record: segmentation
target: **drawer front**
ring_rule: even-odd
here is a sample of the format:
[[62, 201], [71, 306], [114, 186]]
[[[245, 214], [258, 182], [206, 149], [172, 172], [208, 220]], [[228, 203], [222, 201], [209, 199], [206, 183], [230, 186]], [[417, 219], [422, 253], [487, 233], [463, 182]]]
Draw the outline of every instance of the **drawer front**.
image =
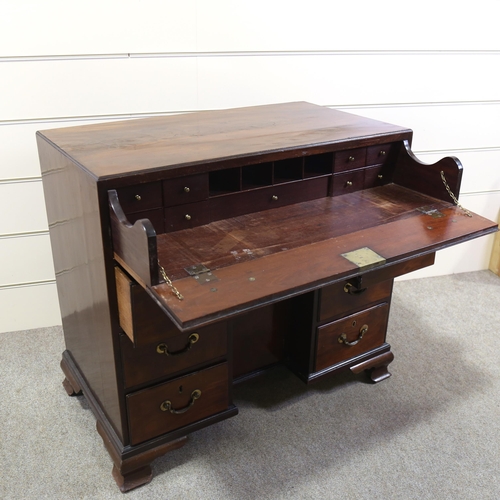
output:
[[166, 207], [195, 202], [204, 200], [208, 198], [209, 189], [208, 178], [208, 174], [201, 174], [197, 175], [176, 178], [163, 181], [163, 186], [164, 206]]
[[169, 232], [191, 228], [206, 224], [210, 222], [209, 209], [209, 201], [203, 201], [201, 202], [193, 203], [171, 207], [165, 209], [165, 232]]
[[354, 288], [349, 285], [349, 280], [322, 288], [320, 292], [319, 311], [319, 321], [322, 322], [335, 317], [358, 311], [376, 302], [390, 302], [390, 298], [392, 291], [393, 280], [390, 279], [385, 281], [368, 286], [360, 293]]
[[385, 144], [367, 147], [366, 165], [381, 165], [387, 163], [391, 156], [391, 152], [393, 148], [393, 145], [389, 143], [390, 144]]
[[364, 167], [366, 164], [366, 148], [358, 148], [349, 150], [340, 151], [335, 154], [334, 169], [334, 173], [341, 172], [351, 170]]
[[229, 405], [228, 374], [227, 362], [141, 391], [127, 395], [127, 407], [129, 422], [130, 443], [135, 445], [221, 412], [227, 409]]
[[[338, 320], [318, 328], [316, 359], [315, 371], [318, 371], [367, 352], [383, 344], [385, 340], [388, 319], [389, 305], [385, 303]], [[361, 333], [366, 328], [365, 333]]]
[[210, 204], [211, 220], [214, 221], [279, 207], [311, 200], [328, 196], [328, 184], [330, 176], [325, 176], [311, 179], [280, 184], [270, 187], [251, 190], [244, 192], [217, 197], [210, 200]]
[[364, 170], [364, 189], [367, 189], [383, 185], [390, 182], [391, 177], [391, 173], [387, 167], [387, 166], [380, 165], [380, 166], [371, 167]]
[[364, 170], [357, 170], [355, 171], [349, 172], [341, 174], [335, 174], [333, 177], [333, 188], [332, 192], [333, 196], [345, 194], [357, 191], [363, 189], [364, 183]]
[[126, 214], [138, 212], [162, 207], [162, 197], [161, 182], [151, 182], [153, 183], [140, 184], [117, 189], [117, 193], [119, 198], [121, 207]]
[[157, 340], [145, 346], [134, 347], [126, 335], [121, 335], [121, 348], [125, 388], [129, 388], [173, 375], [178, 372], [227, 356], [227, 339], [226, 322], [216, 324], [187, 333], [181, 333], [176, 336]]

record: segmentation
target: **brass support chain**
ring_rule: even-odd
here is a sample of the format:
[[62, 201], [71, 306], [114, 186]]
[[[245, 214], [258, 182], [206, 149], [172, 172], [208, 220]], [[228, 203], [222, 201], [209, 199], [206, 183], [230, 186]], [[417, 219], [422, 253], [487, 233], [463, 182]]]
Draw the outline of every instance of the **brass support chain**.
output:
[[174, 295], [180, 300], [184, 299], [183, 295], [181, 294], [173, 284], [169, 277], [167, 276], [163, 266], [162, 267], [160, 263], [158, 260], [159, 269], [162, 276], [166, 284], [171, 290]]
[[466, 216], [471, 217], [472, 217], [472, 213], [460, 204], [458, 200], [452, 191], [447, 182], [444, 174], [444, 170], [439, 173], [441, 174], [441, 178], [446, 189], [451, 198], [458, 207], [463, 211]]

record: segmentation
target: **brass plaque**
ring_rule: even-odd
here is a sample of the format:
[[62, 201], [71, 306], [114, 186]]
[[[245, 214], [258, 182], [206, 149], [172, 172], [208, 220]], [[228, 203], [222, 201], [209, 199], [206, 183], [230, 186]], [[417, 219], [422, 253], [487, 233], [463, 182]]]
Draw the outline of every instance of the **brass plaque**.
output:
[[348, 260], [362, 269], [374, 267], [385, 264], [386, 259], [367, 247], [364, 247], [359, 249], [348, 252], [341, 255]]

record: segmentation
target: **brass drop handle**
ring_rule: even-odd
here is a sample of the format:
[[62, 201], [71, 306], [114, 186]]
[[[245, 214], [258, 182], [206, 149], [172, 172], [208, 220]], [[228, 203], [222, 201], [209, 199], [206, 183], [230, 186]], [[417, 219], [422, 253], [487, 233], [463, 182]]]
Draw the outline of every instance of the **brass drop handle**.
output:
[[142, 197], [138, 194], [137, 195], [136, 193], [135, 198], [137, 201], [141, 201]]
[[168, 411], [172, 414], [182, 414], [186, 412], [194, 405], [195, 401], [201, 397], [201, 390], [196, 389], [191, 393], [191, 397], [188, 405], [180, 409], [176, 409], [172, 408], [172, 404], [171, 401], [167, 400], [161, 403], [160, 407], [161, 411]]
[[344, 285], [343, 291], [351, 295], [358, 295], [366, 291], [367, 290], [366, 286], [365, 288], [358, 288], [349, 282]]
[[183, 189], [185, 193], [189, 193], [190, 192], [190, 188], [188, 187], [184, 187], [184, 189]]
[[192, 219], [191, 215], [187, 214], [186, 214], [184, 218], [186, 219], [184, 220], [190, 221]]
[[199, 336], [196, 332], [189, 335], [187, 345], [182, 349], [178, 351], [173, 352], [169, 352], [167, 344], [163, 343], [158, 344], [156, 350], [159, 354], [163, 354], [167, 356], [174, 356], [178, 355], [183, 354], [190, 350], [193, 344], [195, 344], [199, 340]]
[[364, 335], [368, 330], [368, 325], [365, 324], [360, 328], [359, 335], [357, 339], [351, 342], [347, 340], [347, 335], [343, 332], [338, 338], [338, 342], [342, 344], [343, 343], [349, 347], [357, 345], [362, 339]]

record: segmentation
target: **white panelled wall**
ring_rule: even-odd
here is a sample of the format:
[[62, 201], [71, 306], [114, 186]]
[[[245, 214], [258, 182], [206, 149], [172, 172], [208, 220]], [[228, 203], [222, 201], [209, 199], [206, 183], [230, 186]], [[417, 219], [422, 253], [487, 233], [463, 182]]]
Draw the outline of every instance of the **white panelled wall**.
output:
[[[34, 131], [118, 119], [300, 100], [341, 109], [414, 129], [413, 151], [425, 162], [433, 162], [443, 156], [456, 155], [464, 165], [461, 202], [471, 210], [497, 220], [500, 206], [500, 39], [497, 26], [500, 15], [500, 0], [479, 1], [469, 4], [424, 1], [408, 5], [393, 0], [337, 2], [312, 0], [304, 3], [284, 1], [120, 0], [73, 2], [58, 0], [0, 0], [0, 243], [0, 332], [61, 324]], [[494, 238], [488, 236], [439, 253], [436, 265], [411, 276], [425, 276], [487, 269]]]

